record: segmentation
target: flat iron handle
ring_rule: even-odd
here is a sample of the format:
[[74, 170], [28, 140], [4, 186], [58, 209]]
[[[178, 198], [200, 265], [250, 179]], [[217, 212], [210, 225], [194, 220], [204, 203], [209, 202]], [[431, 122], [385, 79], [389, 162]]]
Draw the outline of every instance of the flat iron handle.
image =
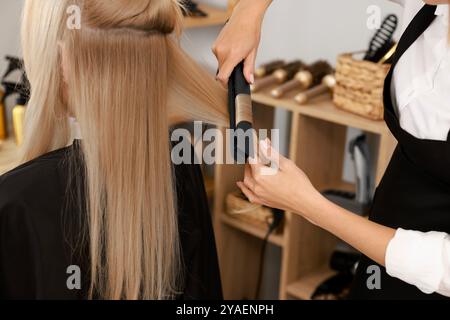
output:
[[[243, 62], [242, 62], [236, 66], [231, 75], [228, 83], [229, 89], [229, 101], [230, 123], [230, 128], [235, 130], [234, 149], [234, 157], [237, 161], [240, 155], [240, 157], [244, 156], [246, 161], [253, 153], [253, 143], [254, 139], [253, 134], [253, 118], [251, 94], [250, 86], [245, 78], [243, 70], [244, 68]], [[242, 150], [239, 142], [245, 143], [245, 148]]]

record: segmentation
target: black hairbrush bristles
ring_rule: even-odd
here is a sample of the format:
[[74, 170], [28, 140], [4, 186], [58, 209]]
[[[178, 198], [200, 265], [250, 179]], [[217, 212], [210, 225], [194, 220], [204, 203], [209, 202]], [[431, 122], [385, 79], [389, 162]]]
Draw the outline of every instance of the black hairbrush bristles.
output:
[[259, 78], [272, 74], [274, 71], [283, 67], [286, 65], [285, 61], [281, 60], [276, 60], [260, 66], [260, 67], [255, 70], [255, 76]]
[[307, 66], [305, 63], [300, 60], [297, 60], [287, 64], [285, 67], [281, 68], [287, 72], [286, 80], [289, 80], [293, 78], [297, 72], [301, 70], [301, 69], [305, 69]]
[[333, 73], [333, 69], [331, 65], [327, 62], [323, 60], [321, 60], [312, 64], [305, 69], [310, 72], [313, 78], [311, 86], [315, 86], [321, 83], [323, 78], [327, 75], [331, 74]]

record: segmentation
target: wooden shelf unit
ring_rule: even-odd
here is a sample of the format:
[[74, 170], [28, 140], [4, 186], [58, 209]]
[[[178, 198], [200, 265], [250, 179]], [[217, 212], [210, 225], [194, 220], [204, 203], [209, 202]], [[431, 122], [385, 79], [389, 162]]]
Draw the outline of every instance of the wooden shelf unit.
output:
[[[290, 96], [284, 99], [274, 99], [269, 96], [267, 91], [253, 95], [255, 128], [272, 129], [274, 110], [279, 107], [292, 113], [289, 155], [291, 159], [308, 174], [313, 184], [320, 190], [335, 188], [346, 190], [353, 190], [354, 186], [342, 180], [347, 130], [348, 127], [358, 128], [371, 135], [379, 138], [375, 172], [377, 185], [383, 175], [396, 144], [396, 142], [383, 121], [374, 121], [337, 109], [333, 104], [329, 96], [323, 96], [304, 106], [297, 105]], [[216, 165], [215, 178], [214, 220], [225, 299], [246, 299], [254, 297], [255, 286], [259, 263], [259, 256], [264, 230], [257, 230], [244, 222], [231, 221], [225, 213], [225, 198], [228, 193], [236, 190], [236, 181], [243, 179], [243, 166], [229, 165]], [[309, 299], [316, 286], [333, 273], [328, 267], [330, 257], [337, 243], [337, 239], [327, 232], [315, 226], [296, 214], [286, 212], [283, 233], [272, 237], [269, 242], [279, 246], [282, 251], [279, 294], [279, 299]]]
[[222, 9], [212, 6], [205, 4], [199, 4], [199, 9], [207, 13], [209, 15], [206, 17], [186, 17], [185, 20], [184, 27], [188, 29], [197, 28], [207, 27], [211, 26], [224, 25], [227, 21], [231, 15], [233, 7], [237, 1], [228, 0], [228, 4], [227, 9]]
[[[259, 227], [246, 222], [241, 220], [236, 219], [224, 213], [220, 217], [222, 223], [248, 234], [249, 234], [262, 240], [266, 235], [267, 231]], [[284, 242], [283, 234], [275, 233], [269, 237], [268, 242], [283, 248]]]
[[286, 289], [288, 298], [298, 299], [303, 300], [309, 300], [318, 286], [324, 281], [337, 273], [326, 266], [324, 266], [302, 277], [297, 281], [293, 283], [288, 285]]

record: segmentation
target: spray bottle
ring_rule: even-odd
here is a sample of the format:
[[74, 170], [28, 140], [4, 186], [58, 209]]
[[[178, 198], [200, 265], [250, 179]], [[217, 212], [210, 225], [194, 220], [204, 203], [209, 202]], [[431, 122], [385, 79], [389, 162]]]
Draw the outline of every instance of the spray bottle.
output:
[[22, 144], [24, 136], [24, 124], [26, 107], [29, 101], [30, 84], [24, 72], [22, 75], [21, 81], [17, 87], [17, 91], [19, 94], [16, 105], [13, 109], [12, 114], [13, 112], [13, 124], [16, 142], [19, 147]]
[[2, 82], [3, 86], [10, 92], [19, 94], [17, 100], [16, 105], [12, 111], [13, 125], [16, 143], [19, 147], [23, 142], [24, 130], [24, 120], [26, 108], [29, 98], [29, 86], [28, 81], [24, 74], [20, 83]]
[[5, 140], [7, 137], [8, 130], [7, 126], [6, 115], [6, 109], [4, 103], [7, 97], [6, 92], [0, 89], [0, 140]]

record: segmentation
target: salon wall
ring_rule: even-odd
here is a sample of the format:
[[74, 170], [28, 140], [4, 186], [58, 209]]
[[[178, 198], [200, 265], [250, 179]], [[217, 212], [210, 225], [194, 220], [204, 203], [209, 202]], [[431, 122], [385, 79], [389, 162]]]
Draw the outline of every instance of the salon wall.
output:
[[[4, 58], [6, 55], [21, 56], [20, 43], [20, 36], [21, 12], [24, 0], [1, 0], [0, 17], [0, 75], [2, 76], [6, 70], [7, 64]], [[6, 100], [7, 114], [8, 121], [11, 121], [12, 109], [15, 101], [15, 97], [11, 96]], [[17, 73], [10, 78], [10, 80], [17, 81], [19, 80], [19, 74]]]
[[[275, 0], [271, 6], [265, 19], [261, 45], [258, 57], [258, 62], [263, 62], [276, 57], [283, 57], [287, 59], [301, 57], [306, 61], [311, 61], [320, 57], [327, 59], [331, 62], [335, 61], [337, 54], [347, 51], [360, 50], [366, 48], [373, 32], [366, 27], [367, 16], [366, 11], [370, 5], [379, 5], [383, 15], [393, 12], [399, 14], [399, 6], [384, 0]], [[191, 30], [186, 33], [183, 43], [190, 52], [200, 60], [212, 68], [215, 67], [215, 61], [210, 51], [210, 47], [220, 29], [215, 27], [196, 30]], [[219, 6], [225, 6], [226, 0], [198, 0], [198, 2], [210, 3]]]
[[0, 19], [0, 74], [4, 72], [4, 71], [7, 66], [3, 58], [6, 55], [19, 55], [20, 51], [20, 40], [19, 35], [21, 16], [21, 11], [24, 0], [1, 0]]

